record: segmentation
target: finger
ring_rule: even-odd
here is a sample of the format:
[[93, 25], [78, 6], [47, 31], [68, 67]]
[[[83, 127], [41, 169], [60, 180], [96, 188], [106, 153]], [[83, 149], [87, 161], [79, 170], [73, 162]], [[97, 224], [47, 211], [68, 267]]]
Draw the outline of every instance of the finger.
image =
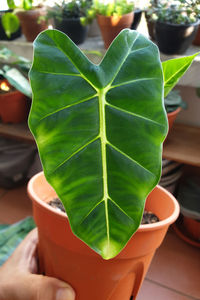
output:
[[5, 285], [1, 287], [1, 293], [0, 291], [1, 300], [29, 300], [27, 299], [36, 300], [42, 300], [46, 299], [51, 300], [75, 300], [75, 293], [71, 286], [64, 282], [57, 279], [40, 275], [30, 274], [27, 276], [21, 277], [16, 280], [12, 280]]
[[36, 250], [38, 242], [38, 233], [36, 228], [29, 233], [16, 249], [9, 259], [6, 261], [5, 266], [9, 264], [12, 268], [19, 269], [23, 272], [29, 272], [33, 273], [37, 271], [36, 252]]

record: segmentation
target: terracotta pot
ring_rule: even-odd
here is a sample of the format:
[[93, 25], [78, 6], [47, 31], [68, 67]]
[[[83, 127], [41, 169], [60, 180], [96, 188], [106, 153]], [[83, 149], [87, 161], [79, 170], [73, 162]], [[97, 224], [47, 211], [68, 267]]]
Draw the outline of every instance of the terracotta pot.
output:
[[[27, 97], [23, 94], [17, 90], [0, 94], [0, 117], [3, 123], [19, 123], [27, 120], [28, 114], [28, 106]], [[9, 85], [7, 81], [5, 81], [7, 85]]]
[[195, 219], [184, 216], [183, 217], [183, 222], [185, 229], [189, 235], [189, 236], [195, 240], [200, 242], [200, 222], [199, 220], [195, 220]]
[[200, 24], [197, 32], [197, 33], [193, 42], [193, 44], [199, 46], [200, 44]]
[[126, 28], [130, 28], [132, 24], [134, 16], [134, 12], [130, 12], [130, 13], [124, 15], [120, 17], [118, 16], [111, 16], [109, 17], [101, 15], [97, 15], [97, 21], [99, 25], [103, 40], [104, 40], [104, 45], [106, 49], [108, 48], [115, 37], [119, 34], [121, 30]]
[[146, 209], [152, 211], [160, 218], [160, 222], [148, 225], [141, 225], [138, 231], [130, 240], [126, 246], [118, 256], [110, 260], [104, 260], [73, 234], [70, 228], [66, 214], [55, 210], [50, 206], [45, 203], [57, 196], [55, 192], [47, 182], [42, 172], [33, 176], [28, 185], [28, 193], [33, 202], [33, 212], [35, 221], [38, 227], [39, 235], [39, 259], [41, 270], [47, 275], [56, 277], [70, 283], [76, 292], [76, 300], [129, 300], [131, 296], [135, 299], [153, 256], [155, 251], [160, 245], [165, 235], [170, 224], [174, 222], [178, 216], [179, 212], [179, 205], [175, 198], [169, 193], [161, 187], [157, 187], [149, 194], [146, 204]]
[[181, 110], [181, 107], [178, 107], [175, 111], [168, 113], [167, 114], [169, 128], [168, 133], [169, 133], [173, 126], [175, 120], [178, 114]]
[[48, 26], [47, 22], [43, 21], [39, 21], [39, 17], [44, 16], [45, 16], [46, 12], [47, 11], [43, 8], [36, 8], [32, 10], [23, 11], [19, 11], [17, 14], [18, 18], [19, 18], [23, 34], [24, 34], [27, 40], [28, 41], [33, 42], [34, 40], [40, 32], [48, 28]]

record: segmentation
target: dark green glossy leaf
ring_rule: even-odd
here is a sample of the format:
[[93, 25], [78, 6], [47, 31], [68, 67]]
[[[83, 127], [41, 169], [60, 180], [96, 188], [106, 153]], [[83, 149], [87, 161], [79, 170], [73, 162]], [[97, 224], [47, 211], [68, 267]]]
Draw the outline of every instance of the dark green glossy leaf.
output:
[[184, 57], [173, 59], [166, 61], [162, 62], [163, 71], [164, 79], [164, 96], [165, 98], [168, 94], [178, 82], [181, 77], [183, 76], [188, 69], [192, 63], [194, 59], [200, 52], [197, 53], [191, 56]]
[[162, 143], [167, 131], [167, 121], [163, 101], [163, 75], [157, 47], [145, 37], [136, 32], [127, 29], [121, 32], [111, 45], [100, 65], [93, 65], [72, 41], [62, 33], [58, 31], [49, 30], [40, 34], [34, 44], [34, 61], [30, 76], [33, 93], [33, 103], [29, 120], [29, 126], [35, 137], [37, 142], [46, 178], [56, 191], [65, 206], [73, 232], [93, 249], [106, 259], [112, 258], [119, 253], [139, 226], [142, 216], [146, 197], [159, 180], [161, 169]]

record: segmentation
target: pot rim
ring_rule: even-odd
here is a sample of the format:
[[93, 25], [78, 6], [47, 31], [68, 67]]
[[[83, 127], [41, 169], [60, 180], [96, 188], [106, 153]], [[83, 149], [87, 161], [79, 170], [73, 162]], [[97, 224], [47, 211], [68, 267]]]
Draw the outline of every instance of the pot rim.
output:
[[120, 16], [117, 15], [107, 16], [101, 14], [97, 14], [97, 17], [99, 17], [102, 18], [100, 17], [107, 19], [114, 18], [118, 17], [116, 18], [122, 18], [126, 16], [133, 15], [134, 15], [134, 11], [132, 11], [126, 14], [124, 14]]
[[200, 24], [200, 20], [199, 18], [196, 22], [185, 24], [178, 24], [167, 22], [159, 21], [155, 21], [156, 26], [158, 24], [165, 25], [173, 27], [178, 27], [176, 28], [181, 27], [186, 27], [195, 26]]
[[[174, 209], [172, 214], [167, 218], [158, 222], [150, 224], [146, 224], [140, 225], [137, 231], [141, 232], [155, 230], [159, 230], [159, 229], [164, 227], [168, 224], [172, 224], [177, 218], [180, 212], [180, 207], [178, 203], [178, 202], [173, 195], [164, 188], [159, 185], [158, 185], [154, 188], [157, 188], [167, 194], [173, 203]], [[27, 187], [28, 194], [32, 200], [33, 201], [34, 201], [39, 205], [53, 213], [59, 217], [66, 219], [67, 218], [68, 220], [67, 214], [61, 211], [56, 210], [46, 203], [45, 201], [41, 200], [35, 192], [33, 186], [35, 180], [39, 177], [43, 175], [46, 178], [43, 171], [41, 171], [33, 176], [29, 181]]]
[[168, 116], [172, 116], [180, 112], [182, 108], [180, 107], [178, 107], [178, 108], [171, 112], [167, 113]]

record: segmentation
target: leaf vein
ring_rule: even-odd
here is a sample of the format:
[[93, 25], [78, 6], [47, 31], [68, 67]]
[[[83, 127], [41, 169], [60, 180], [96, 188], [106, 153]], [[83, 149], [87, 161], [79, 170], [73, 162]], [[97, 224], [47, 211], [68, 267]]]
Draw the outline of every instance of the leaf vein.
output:
[[156, 177], [155, 174], [152, 173], [152, 172], [142, 165], [137, 161], [132, 158], [117, 147], [112, 144], [112, 143], [108, 141], [108, 145], [111, 145], [109, 146], [113, 148], [113, 149], [129, 159], [130, 160], [135, 163], [142, 168], [147, 172], [151, 174], [152, 175], [154, 176], [152, 177]]

